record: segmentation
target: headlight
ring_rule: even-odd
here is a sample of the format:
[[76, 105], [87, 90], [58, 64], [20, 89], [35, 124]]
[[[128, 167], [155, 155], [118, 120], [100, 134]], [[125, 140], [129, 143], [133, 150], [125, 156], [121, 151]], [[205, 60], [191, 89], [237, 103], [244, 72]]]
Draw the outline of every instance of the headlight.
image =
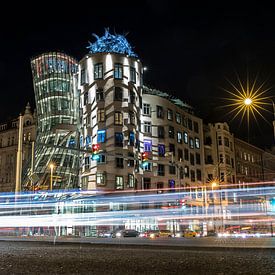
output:
[[150, 233], [150, 238], [155, 238], [155, 234], [153, 232], [151, 235]]
[[180, 233], [176, 233], [175, 237], [181, 237], [181, 234]]
[[121, 237], [123, 235], [119, 232], [117, 232], [116, 235], [116, 237]]

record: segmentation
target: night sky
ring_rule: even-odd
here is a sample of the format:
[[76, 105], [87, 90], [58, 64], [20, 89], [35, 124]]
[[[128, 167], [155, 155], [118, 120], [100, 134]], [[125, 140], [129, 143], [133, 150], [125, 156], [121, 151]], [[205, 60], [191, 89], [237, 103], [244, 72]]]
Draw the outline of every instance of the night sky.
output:
[[[101, 4], [87, 6], [83, 3], [67, 4], [67, 7], [47, 2], [40, 3], [49, 6], [45, 8], [33, 6], [11, 7], [1, 11], [8, 17], [1, 17], [0, 70], [1, 87], [0, 121], [4, 121], [10, 117], [17, 116], [29, 101], [34, 109], [34, 96], [30, 63], [32, 57], [47, 51], [61, 51], [73, 56], [79, 60], [87, 53], [88, 41], [95, 42], [92, 32], [100, 36], [104, 34], [104, 28], [109, 27], [111, 33], [127, 34], [127, 38], [142, 62], [148, 69], [145, 76], [145, 82], [148, 86], [162, 90], [178, 97], [189, 104], [195, 107], [196, 114], [207, 122], [227, 121], [236, 137], [247, 139], [247, 123], [238, 119], [232, 120], [232, 116], [228, 115], [230, 108], [218, 108], [229, 103], [223, 97], [231, 97], [221, 89], [232, 89], [226, 78], [237, 84], [236, 73], [244, 82], [248, 72], [251, 79], [255, 78], [258, 73], [258, 83], [265, 81], [264, 88], [271, 88], [265, 95], [274, 96], [275, 72], [275, 49], [274, 8], [257, 6], [249, 8], [238, 6], [224, 10], [210, 6], [188, 7], [168, 1], [164, 5], [159, 1], [134, 1], [135, 5], [129, 2], [117, 1], [112, 4]], [[250, 128], [250, 142], [264, 148], [273, 144], [272, 125], [258, 117], [258, 124], [252, 121]], [[261, 112], [268, 121], [272, 121], [272, 105], [266, 107], [267, 111]]]

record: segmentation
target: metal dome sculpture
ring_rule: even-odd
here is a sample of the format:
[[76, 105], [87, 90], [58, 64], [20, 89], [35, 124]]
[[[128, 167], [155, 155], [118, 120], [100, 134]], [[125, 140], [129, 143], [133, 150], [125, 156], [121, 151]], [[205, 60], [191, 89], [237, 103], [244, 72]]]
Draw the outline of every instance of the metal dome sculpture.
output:
[[136, 53], [133, 51], [131, 46], [127, 40], [124, 35], [112, 34], [110, 34], [108, 27], [106, 30], [105, 28], [105, 32], [104, 36], [100, 37], [95, 34], [92, 35], [96, 37], [97, 41], [93, 43], [89, 42], [89, 46], [86, 48], [88, 48], [90, 53], [100, 53], [104, 52], [111, 53], [115, 53], [126, 54], [132, 57], [137, 57]]

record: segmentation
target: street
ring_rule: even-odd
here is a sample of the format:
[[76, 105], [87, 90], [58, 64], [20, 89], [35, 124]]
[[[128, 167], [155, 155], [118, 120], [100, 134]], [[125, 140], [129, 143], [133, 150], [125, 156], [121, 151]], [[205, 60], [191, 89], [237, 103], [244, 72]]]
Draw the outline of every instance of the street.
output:
[[[126, 244], [139, 240], [136, 238], [129, 238], [127, 239], [119, 239], [101, 240], [97, 243], [85, 242], [73, 242], [69, 240], [52, 242], [42, 241], [14, 241], [4, 240], [0, 241], [0, 273], [3, 274], [150, 274], [243, 274], [275, 274], [275, 256], [274, 249], [262, 248], [231, 248], [221, 244], [217, 247], [202, 247], [188, 246], [164, 245], [165, 241], [161, 244], [147, 245], [142, 242], [138, 245]], [[175, 239], [170, 241], [178, 241]], [[189, 241], [196, 242], [196, 240]]]

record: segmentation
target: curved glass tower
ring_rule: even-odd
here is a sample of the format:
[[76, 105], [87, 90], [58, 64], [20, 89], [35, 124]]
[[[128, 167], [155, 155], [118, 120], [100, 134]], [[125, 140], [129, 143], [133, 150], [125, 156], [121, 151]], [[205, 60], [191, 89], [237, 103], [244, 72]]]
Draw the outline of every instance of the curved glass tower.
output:
[[79, 63], [73, 58], [63, 53], [54, 52], [50, 52], [39, 55], [31, 60], [31, 64], [36, 104], [38, 125], [37, 130], [37, 137], [35, 147], [35, 158], [33, 170], [35, 185], [39, 186], [43, 189], [65, 189], [78, 187], [79, 153], [79, 112], [78, 97], [75, 93], [73, 88]]

